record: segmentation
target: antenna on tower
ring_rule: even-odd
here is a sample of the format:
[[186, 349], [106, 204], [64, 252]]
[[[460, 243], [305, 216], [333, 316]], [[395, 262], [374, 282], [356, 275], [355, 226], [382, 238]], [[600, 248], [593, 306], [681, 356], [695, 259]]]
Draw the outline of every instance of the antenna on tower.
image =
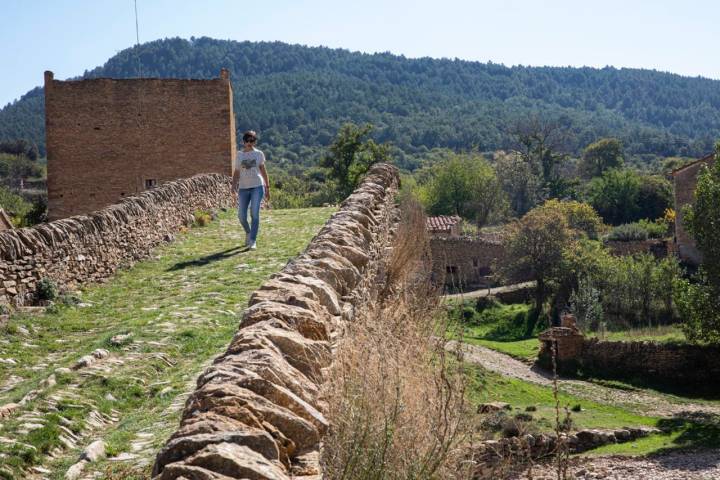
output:
[[138, 19], [137, 0], [134, 0], [135, 23], [136, 29], [136, 49], [135, 54], [136, 52], [137, 65], [138, 77], [142, 79], [142, 72], [141, 63], [139, 55], [139, 24]]

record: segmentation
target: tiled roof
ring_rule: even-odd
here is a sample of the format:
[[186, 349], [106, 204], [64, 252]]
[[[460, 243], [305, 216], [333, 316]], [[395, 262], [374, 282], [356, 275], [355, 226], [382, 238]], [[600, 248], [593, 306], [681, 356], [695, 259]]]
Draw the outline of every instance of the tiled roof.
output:
[[687, 164], [672, 171], [671, 173], [673, 176], [689, 167], [690, 167], [699, 163], [712, 162], [716, 154], [712, 153], [711, 153], [699, 159]]
[[455, 225], [461, 221], [461, 218], [458, 216], [437, 216], [433, 217], [427, 217], [426, 222], [426, 226], [429, 231], [449, 231]]

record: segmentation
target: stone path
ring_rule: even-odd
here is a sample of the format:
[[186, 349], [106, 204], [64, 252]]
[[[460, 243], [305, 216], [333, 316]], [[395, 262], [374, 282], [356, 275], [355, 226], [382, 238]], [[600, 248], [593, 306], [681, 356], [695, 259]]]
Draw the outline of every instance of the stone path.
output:
[[[153, 258], [115, 275], [106, 285], [91, 287], [82, 294], [82, 304], [45, 314], [39, 311], [8, 319], [9, 328], [0, 329], [0, 359], [13, 359], [0, 364], [0, 478], [39, 480], [62, 478], [87, 446], [97, 440], [106, 440], [111, 458], [87, 464], [75, 479], [84, 480], [99, 478], [146, 478], [157, 451], [176, 428], [186, 397], [194, 388], [197, 375], [225, 348], [237, 328], [238, 316], [246, 306], [250, 294], [269, 276], [300, 252], [330, 215], [333, 209], [302, 209], [265, 213], [258, 251], [246, 252], [240, 247], [244, 238], [232, 210], [202, 229], [193, 229], [175, 243], [158, 249]], [[22, 464], [29, 451], [36, 457], [31, 463]], [[75, 368], [81, 357], [87, 365]], [[3, 406], [16, 405], [6, 413]], [[99, 347], [98, 358], [90, 358]]]
[[[712, 404], [692, 403], [679, 398], [647, 390], [622, 390], [576, 379], [558, 378], [558, 386], [564, 391], [573, 395], [593, 401], [621, 406], [639, 414], [661, 417], [686, 416], [698, 413], [720, 415], [720, 405]], [[481, 346], [466, 344], [462, 344], [462, 351], [464, 359], [469, 362], [480, 365], [488, 370], [507, 376], [545, 386], [552, 386], [552, 374], [537, 367], [529, 365], [500, 352]], [[447, 350], [455, 351], [458, 347], [457, 342], [451, 341], [447, 343]]]

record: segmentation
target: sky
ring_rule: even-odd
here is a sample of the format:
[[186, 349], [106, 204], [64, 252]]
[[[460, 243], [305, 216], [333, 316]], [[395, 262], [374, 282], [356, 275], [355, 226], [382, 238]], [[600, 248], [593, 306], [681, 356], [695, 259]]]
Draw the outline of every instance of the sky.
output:
[[[137, 0], [140, 42], [169, 37], [209, 36], [217, 39], [280, 41], [311, 46], [326, 46], [366, 52], [390, 52], [411, 57], [456, 58], [513, 65], [592, 66], [636, 67], [720, 79], [720, 56], [718, 52], [720, 0], [478, 0], [410, 1], [376, 0], [351, 1], [334, 0], [266, 0], [253, 2], [234, 0]], [[0, 107], [42, 83], [44, 70], [53, 70], [56, 79], [72, 78], [103, 63], [116, 53], [136, 43], [134, 0], [0, 0]]]

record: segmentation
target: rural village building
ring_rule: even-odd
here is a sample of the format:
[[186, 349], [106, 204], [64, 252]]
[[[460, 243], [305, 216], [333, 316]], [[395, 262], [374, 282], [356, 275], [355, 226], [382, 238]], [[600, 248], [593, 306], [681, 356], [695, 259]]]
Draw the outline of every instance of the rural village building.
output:
[[427, 232], [433, 237], [443, 236], [446, 237], [459, 237], [461, 233], [462, 221], [461, 217], [457, 216], [436, 216], [432, 217], [427, 217], [426, 222]]
[[142, 78], [138, 79], [115, 79], [105, 78], [65, 81], [54, 80], [53, 72], [45, 72], [45, 101], [48, 187], [48, 216], [50, 220], [91, 212], [169, 181], [202, 173], [219, 173], [230, 175], [236, 146], [233, 94], [227, 70], [223, 69], [219, 78], [207, 80]]
[[687, 205], [694, 203], [694, 194], [697, 184], [697, 178], [700, 171], [705, 165], [712, 165], [715, 160], [714, 154], [710, 154], [696, 161], [675, 170], [672, 173], [674, 184], [674, 201], [676, 214], [675, 225], [675, 245], [678, 255], [682, 261], [692, 264], [697, 265], [701, 262], [702, 255], [697, 248], [694, 240], [685, 229], [683, 225], [683, 208]]

